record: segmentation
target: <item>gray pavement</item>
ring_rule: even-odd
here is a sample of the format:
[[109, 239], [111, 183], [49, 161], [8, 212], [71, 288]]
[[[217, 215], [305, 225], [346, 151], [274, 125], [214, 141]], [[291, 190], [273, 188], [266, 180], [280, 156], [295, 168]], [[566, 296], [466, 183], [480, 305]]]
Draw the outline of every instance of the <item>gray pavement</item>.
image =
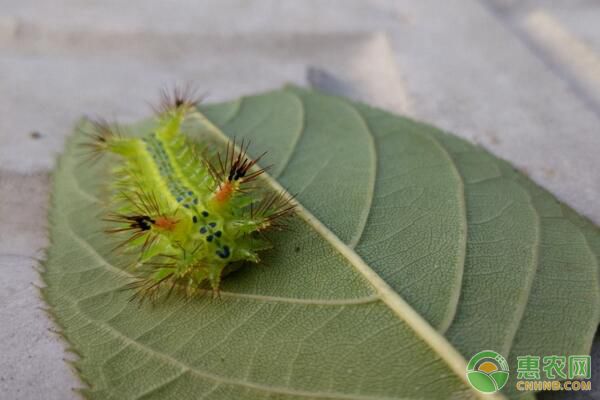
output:
[[496, 0], [296, 1], [190, 0], [164, 1], [11, 1], [0, 0], [0, 244], [0, 399], [66, 399], [78, 397], [71, 389], [82, 385], [64, 360], [70, 358], [61, 339], [53, 333], [53, 325], [38, 307], [44, 307], [33, 284], [40, 284], [34, 265], [47, 241], [45, 233], [48, 175], [76, 119], [83, 114], [102, 115], [128, 122], [149, 114], [147, 102], [155, 99], [159, 87], [177, 82], [194, 82], [209, 93], [208, 101], [218, 101], [273, 88], [289, 82], [305, 85], [311, 82], [388, 109], [428, 121], [478, 143], [511, 162], [584, 215], [600, 224], [600, 3], [593, 1]]

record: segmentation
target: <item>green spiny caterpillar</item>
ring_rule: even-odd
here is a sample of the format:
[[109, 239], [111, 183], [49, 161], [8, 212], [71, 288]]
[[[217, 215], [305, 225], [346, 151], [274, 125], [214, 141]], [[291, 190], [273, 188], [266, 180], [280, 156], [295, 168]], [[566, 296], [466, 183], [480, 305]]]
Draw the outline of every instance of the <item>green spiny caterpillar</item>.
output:
[[266, 171], [256, 165], [265, 153], [253, 161], [248, 155], [249, 142], [242, 140], [238, 149], [235, 141], [229, 142], [223, 152], [211, 151], [189, 140], [182, 131], [185, 119], [198, 115], [196, 107], [197, 103], [189, 90], [175, 89], [171, 94], [163, 90], [161, 106], [156, 109], [156, 127], [152, 133], [141, 137], [128, 137], [105, 121], [93, 121], [94, 131], [88, 135], [91, 140], [83, 144], [93, 159], [107, 152], [119, 155], [119, 161], [111, 172], [114, 180], [111, 184], [110, 211], [104, 220], [116, 225], [106, 230], [110, 233], [128, 235], [118, 246], [139, 252], [136, 266], [141, 278], [131, 286], [137, 290], [132, 298], [155, 297], [161, 287], [169, 287], [169, 294], [176, 288], [188, 295], [199, 294], [208, 284], [216, 296], [222, 277], [231, 270], [232, 263], [261, 261], [257, 252], [272, 247], [262, 232], [285, 227], [285, 219], [294, 213], [293, 197], [286, 192], [267, 192], [257, 178]]

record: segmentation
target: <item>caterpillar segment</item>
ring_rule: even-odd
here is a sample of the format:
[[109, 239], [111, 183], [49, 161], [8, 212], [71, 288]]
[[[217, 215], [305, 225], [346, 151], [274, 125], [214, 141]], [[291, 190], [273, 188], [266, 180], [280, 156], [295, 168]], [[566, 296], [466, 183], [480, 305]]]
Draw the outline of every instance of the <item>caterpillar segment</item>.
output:
[[257, 178], [266, 171], [256, 166], [264, 154], [253, 160], [248, 155], [249, 141], [241, 141], [239, 148], [233, 140], [222, 153], [201, 152], [198, 144], [190, 142], [182, 131], [183, 122], [195, 111], [196, 104], [185, 91], [176, 90], [171, 93], [163, 93], [163, 101], [157, 109], [157, 123], [154, 131], [142, 137], [128, 137], [104, 121], [93, 122], [94, 131], [83, 145], [93, 160], [105, 153], [113, 153], [120, 159], [111, 172], [113, 196], [105, 219], [112, 225], [106, 232], [124, 236], [118, 247], [137, 252], [139, 256], [136, 268], [140, 279], [131, 285], [136, 291], [133, 298], [155, 298], [163, 287], [168, 288], [168, 294], [176, 290], [190, 296], [210, 288], [217, 296], [222, 278], [230, 269], [230, 264], [243, 262], [260, 263], [259, 252], [272, 247], [262, 234], [268, 230], [284, 228], [286, 219], [294, 213], [294, 199], [287, 192], [275, 193], [265, 190]]

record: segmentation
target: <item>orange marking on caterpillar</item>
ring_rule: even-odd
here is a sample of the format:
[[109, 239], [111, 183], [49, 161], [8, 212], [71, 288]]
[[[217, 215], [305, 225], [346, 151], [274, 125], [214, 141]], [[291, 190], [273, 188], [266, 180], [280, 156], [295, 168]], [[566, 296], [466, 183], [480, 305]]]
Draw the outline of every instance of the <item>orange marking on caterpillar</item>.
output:
[[231, 182], [225, 182], [218, 186], [219, 187], [215, 193], [213, 198], [217, 203], [222, 204], [228, 202], [235, 190], [235, 185]]
[[179, 221], [177, 219], [171, 218], [164, 216], [160, 216], [155, 219], [154, 226], [155, 226], [160, 229], [167, 231], [173, 231]]

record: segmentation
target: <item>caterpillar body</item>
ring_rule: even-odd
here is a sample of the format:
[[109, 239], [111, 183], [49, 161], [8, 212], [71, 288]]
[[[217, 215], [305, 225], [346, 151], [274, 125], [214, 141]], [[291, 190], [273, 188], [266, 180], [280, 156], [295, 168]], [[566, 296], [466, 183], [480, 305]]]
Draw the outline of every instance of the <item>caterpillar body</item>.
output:
[[285, 219], [294, 213], [293, 197], [286, 192], [268, 192], [257, 178], [266, 171], [256, 165], [263, 155], [253, 160], [248, 155], [249, 142], [241, 141], [237, 147], [235, 141], [229, 142], [223, 152], [212, 152], [189, 140], [183, 132], [184, 120], [197, 113], [196, 102], [187, 91], [176, 89], [171, 93], [163, 92], [163, 102], [156, 112], [156, 127], [150, 134], [140, 137], [127, 137], [106, 122], [98, 121], [93, 123], [94, 131], [90, 134], [91, 140], [83, 144], [93, 159], [106, 152], [117, 154], [119, 161], [112, 171], [110, 210], [104, 219], [113, 225], [106, 232], [127, 235], [118, 246], [139, 252], [136, 265], [140, 278], [131, 285], [136, 291], [133, 298], [154, 298], [162, 287], [168, 287], [168, 294], [177, 288], [187, 295], [193, 295], [211, 287], [214, 294], [218, 294], [222, 277], [228, 273], [234, 263], [246, 262], [259, 263], [259, 251], [271, 248], [270, 242], [261, 233], [285, 226]]

